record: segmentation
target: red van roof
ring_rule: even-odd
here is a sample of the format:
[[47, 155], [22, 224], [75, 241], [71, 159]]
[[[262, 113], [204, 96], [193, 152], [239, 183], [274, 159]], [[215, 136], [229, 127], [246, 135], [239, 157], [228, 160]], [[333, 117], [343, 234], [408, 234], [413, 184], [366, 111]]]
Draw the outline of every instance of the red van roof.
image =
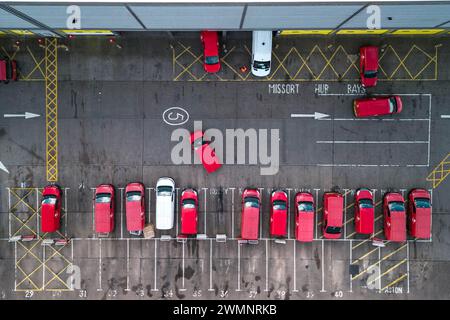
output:
[[390, 232], [389, 239], [387, 240], [400, 242], [406, 240], [406, 219], [405, 212], [399, 211], [394, 211], [396, 212], [391, 212], [391, 217], [390, 221], [391, 221]]
[[126, 204], [126, 218], [127, 230], [130, 231], [138, 231], [143, 230], [144, 226], [144, 221], [143, 216], [141, 210], [141, 201], [127, 201]]
[[242, 213], [241, 233], [241, 237], [246, 240], [256, 240], [258, 239], [259, 219], [259, 208], [249, 207], [245, 207]]
[[96, 203], [95, 206], [95, 228], [97, 233], [107, 233], [112, 232], [110, 213], [110, 204], [108, 203]]
[[427, 239], [430, 238], [431, 234], [431, 209], [427, 208], [417, 208], [416, 210], [415, 237], [418, 238], [423, 238]]
[[183, 234], [196, 234], [197, 232], [197, 210], [194, 208], [183, 208], [182, 211], [181, 232]]
[[327, 194], [326, 199], [325, 206], [325, 210], [329, 211], [328, 212], [328, 221], [327, 225], [330, 226], [334, 226], [338, 227], [342, 226], [343, 222], [342, 223], [343, 217], [343, 199], [342, 195], [338, 194]]
[[42, 204], [41, 209], [41, 226], [42, 232], [55, 232], [59, 227], [59, 217], [55, 217], [56, 211], [56, 206], [53, 204]]
[[310, 242], [313, 240], [314, 220], [314, 212], [307, 212], [303, 211], [299, 213], [299, 224], [297, 228], [297, 240], [299, 241]]
[[286, 232], [287, 220], [287, 210], [274, 210], [272, 216], [273, 221], [271, 221], [270, 226], [270, 231], [271, 235], [276, 236], [285, 236]]

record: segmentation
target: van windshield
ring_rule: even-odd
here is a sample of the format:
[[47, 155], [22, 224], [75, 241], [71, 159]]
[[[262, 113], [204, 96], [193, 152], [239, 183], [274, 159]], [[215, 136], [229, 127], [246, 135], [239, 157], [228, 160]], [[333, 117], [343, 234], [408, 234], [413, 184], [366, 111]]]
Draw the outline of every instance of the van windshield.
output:
[[244, 206], [246, 207], [250, 207], [259, 208], [259, 202], [257, 198], [253, 197], [246, 197], [244, 200]]
[[373, 204], [371, 200], [369, 199], [362, 199], [358, 202], [360, 203], [360, 208], [373, 208]]
[[389, 98], [389, 109], [390, 113], [396, 113], [397, 111], [397, 106], [396, 99], [394, 97], [390, 97], [392, 98]]
[[126, 194], [127, 200], [128, 201], [140, 201], [141, 199], [141, 192], [137, 191], [131, 191]]
[[96, 203], [109, 203], [111, 199], [111, 198], [110, 194], [104, 193], [100, 193], [96, 195], [95, 200]]
[[219, 61], [219, 57], [217, 56], [207, 56], [205, 59], [205, 63], [209, 65], [213, 65], [218, 63]]
[[157, 188], [158, 197], [159, 196], [171, 196], [173, 188], [169, 186], [161, 186]]
[[286, 202], [284, 201], [276, 200], [275, 202], [274, 200], [273, 209], [276, 210], [286, 210]]
[[327, 226], [326, 233], [331, 234], [337, 234], [341, 233], [341, 227], [337, 227], [329, 226], [328, 228]]
[[186, 199], [184, 200], [183, 201], [183, 207], [187, 209], [195, 209], [195, 201], [192, 199]]
[[314, 210], [313, 207], [313, 203], [311, 202], [300, 202], [298, 205], [298, 211], [310, 212]]
[[431, 205], [429, 199], [423, 198], [416, 198], [415, 200], [415, 204], [417, 208], [431, 208]]
[[364, 77], [367, 78], [376, 78], [377, 76], [377, 71], [365, 71], [364, 73]]
[[254, 61], [253, 66], [256, 69], [264, 69], [268, 70], [270, 67], [270, 61]]
[[52, 205], [56, 204], [57, 198], [55, 196], [51, 195], [47, 196], [45, 196], [42, 201], [42, 204], [47, 204]]

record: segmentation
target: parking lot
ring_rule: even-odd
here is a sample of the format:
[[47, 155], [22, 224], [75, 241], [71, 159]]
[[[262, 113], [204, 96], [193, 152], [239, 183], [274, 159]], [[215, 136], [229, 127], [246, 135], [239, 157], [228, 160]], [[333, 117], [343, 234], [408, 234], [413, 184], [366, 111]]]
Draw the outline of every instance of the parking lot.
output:
[[[216, 75], [205, 74], [201, 62], [201, 45], [196, 33], [176, 33], [172, 40], [164, 33], [144, 36], [129, 32], [117, 40], [119, 47], [102, 38], [75, 38], [59, 44], [57, 63], [57, 128], [49, 131], [45, 118], [50, 78], [44, 71], [45, 60], [49, 58], [35, 39], [23, 40], [18, 50], [8, 39], [0, 39], [0, 49], [16, 58], [20, 67], [20, 81], [0, 86], [2, 114], [31, 112], [42, 115], [34, 119], [0, 118], [0, 160], [10, 173], [0, 172], [0, 289], [2, 298], [13, 299], [65, 298], [70, 299], [232, 299], [449, 299], [450, 241], [449, 180], [445, 179], [450, 171], [447, 159], [450, 151], [449, 119], [440, 116], [450, 114], [449, 81], [449, 37], [280, 37], [274, 38], [272, 71], [269, 77], [258, 80], [240, 67], [249, 65], [250, 33], [231, 33], [221, 41], [222, 70]], [[226, 135], [227, 129], [256, 129], [259, 149], [268, 140], [268, 156], [277, 150], [270, 134], [278, 133], [279, 163], [276, 174], [263, 176], [260, 171], [270, 165], [261, 161], [261, 153], [254, 164], [247, 150], [244, 163], [225, 164], [215, 173], [208, 175], [201, 165], [174, 165], [171, 159], [173, 131], [178, 128], [194, 129], [194, 121], [200, 121], [204, 129], [214, 128]], [[406, 195], [413, 187], [429, 189], [433, 202], [432, 239], [426, 240], [409, 239], [403, 243], [388, 242], [384, 247], [373, 246], [372, 241], [354, 231], [354, 192], [361, 186], [375, 191], [375, 236], [383, 239], [382, 196], [390, 189]], [[129, 236], [125, 226], [124, 189], [128, 182], [141, 181], [146, 185], [146, 220], [155, 222], [155, 187], [157, 178], [170, 175], [176, 182], [178, 203], [181, 189], [192, 186], [199, 191], [199, 239], [178, 240], [180, 217], [177, 205], [175, 227], [168, 232], [157, 231], [154, 240]], [[352, 100], [367, 94], [358, 81], [358, 47], [368, 43], [382, 46], [380, 84], [367, 90], [372, 95], [397, 94], [403, 99], [404, 108], [401, 114], [370, 120], [354, 119]], [[95, 187], [103, 182], [116, 186], [115, 230], [107, 239], [94, 235], [92, 198]], [[40, 203], [43, 188], [53, 174], [63, 189], [63, 214], [59, 236], [39, 232]], [[249, 186], [259, 187], [262, 195], [262, 211], [258, 244], [240, 244], [241, 198], [243, 189]], [[344, 196], [344, 233], [339, 240], [324, 239], [321, 231], [322, 195], [337, 186]], [[296, 242], [294, 234], [294, 195], [300, 191], [312, 192], [316, 203], [314, 241], [310, 243]], [[274, 189], [285, 189], [289, 197], [288, 237], [285, 244], [277, 243], [269, 235], [269, 197]], [[162, 115], [171, 107], [184, 108], [190, 119], [180, 126], [169, 125]], [[57, 139], [57, 162], [50, 173], [47, 164], [51, 139]], [[70, 237], [70, 242], [63, 246], [42, 246], [42, 240], [54, 237]], [[11, 237], [33, 235], [33, 241], [8, 242]], [[328, 115], [320, 119], [313, 118], [315, 112]], [[221, 241], [216, 235], [226, 235], [226, 241]]]

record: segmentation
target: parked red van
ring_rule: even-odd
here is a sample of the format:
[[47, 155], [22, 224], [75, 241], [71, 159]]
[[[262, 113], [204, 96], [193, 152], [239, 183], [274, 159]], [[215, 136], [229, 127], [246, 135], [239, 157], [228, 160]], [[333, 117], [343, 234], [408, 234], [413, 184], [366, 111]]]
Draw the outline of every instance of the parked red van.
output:
[[242, 206], [241, 229], [241, 238], [244, 240], [257, 240], [259, 231], [259, 224], [261, 205], [261, 200], [260, 193], [258, 189], [252, 189], [246, 188], [242, 195]]
[[376, 86], [377, 82], [378, 66], [378, 46], [361, 46], [360, 49], [360, 74], [361, 84], [365, 87], [371, 87]]
[[431, 226], [432, 214], [431, 197], [430, 193], [426, 190], [417, 188], [410, 191], [408, 198], [409, 202], [408, 203], [409, 212], [408, 217], [408, 225], [409, 233], [412, 237], [420, 239], [427, 239], [431, 238]]
[[355, 196], [355, 215], [354, 219], [355, 229], [356, 232], [362, 234], [372, 234], [374, 229], [374, 220], [375, 212], [373, 196], [372, 191], [366, 188], [361, 188], [356, 191]]
[[399, 193], [395, 192], [389, 192], [385, 194], [383, 202], [384, 224], [384, 233], [387, 240], [394, 242], [401, 242], [406, 241], [406, 217], [404, 200], [403, 196]]
[[323, 216], [322, 229], [324, 238], [331, 239], [336, 239], [340, 238], [342, 233], [343, 219], [343, 203], [344, 203], [342, 194], [335, 192], [326, 192], [323, 197]]
[[192, 189], [186, 189], [182, 191], [181, 196], [181, 236], [193, 235], [197, 235], [198, 217], [198, 198], [197, 191], [191, 188]]
[[61, 209], [61, 204], [62, 192], [59, 186], [55, 185], [48, 185], [43, 190], [43, 198], [41, 204], [41, 231], [44, 233], [50, 233], [55, 232], [60, 229]]
[[130, 234], [138, 236], [142, 234], [145, 224], [145, 188], [143, 184], [138, 182], [133, 183], [129, 183], [125, 189], [126, 203], [126, 223], [127, 229]]
[[282, 237], [280, 238], [286, 237], [287, 231], [288, 207], [288, 197], [286, 192], [281, 190], [277, 190], [272, 192], [270, 200], [271, 205], [270, 216], [270, 235], [274, 237]]
[[295, 236], [297, 241], [304, 242], [309, 242], [313, 241], [314, 233], [314, 199], [311, 193], [304, 192], [298, 192], [295, 197]]
[[96, 187], [94, 198], [94, 204], [95, 226], [95, 231], [100, 234], [108, 234], [114, 230], [114, 224], [115, 202], [115, 190], [113, 185], [109, 184], [103, 184]]

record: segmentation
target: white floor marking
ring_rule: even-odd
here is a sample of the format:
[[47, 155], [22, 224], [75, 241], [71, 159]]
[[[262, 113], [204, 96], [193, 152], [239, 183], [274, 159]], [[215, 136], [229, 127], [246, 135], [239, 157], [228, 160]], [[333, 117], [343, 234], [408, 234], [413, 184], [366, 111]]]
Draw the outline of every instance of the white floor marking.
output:
[[294, 285], [293, 292], [298, 292], [297, 288], [296, 271], [296, 242], [298, 242], [294, 240], [293, 248], [294, 248], [293, 260], [294, 264], [294, 272], [293, 277]]
[[46, 266], [46, 262], [45, 247], [47, 246], [42, 246], [42, 262], [43, 260], [42, 267], [42, 289], [45, 290], [45, 276]]
[[64, 204], [65, 220], [65, 236], [67, 239], [67, 229], [68, 219], [68, 215], [67, 198], [67, 190], [71, 188], [65, 188], [64, 191]]
[[409, 121], [430, 121], [430, 119], [426, 118], [396, 118], [392, 119], [380, 118], [328, 118], [324, 119], [318, 119], [321, 121], [376, 121], [381, 122], [379, 121], [386, 122]]
[[99, 288], [98, 286], [97, 291], [103, 291], [102, 286], [102, 245], [101, 247], [102, 238], [98, 239], [99, 247], [99, 263], [98, 267], [99, 279]]
[[407, 258], [406, 256], [407, 262], [406, 260], [407, 266], [407, 292], [409, 295], [410, 291], [410, 283], [409, 266], [409, 242], [407, 242], [406, 252]]
[[39, 192], [38, 188], [35, 188], [36, 198], [36, 227], [37, 239], [40, 239], [40, 224], [39, 217], [40, 219], [39, 198]]
[[185, 290], [185, 243], [183, 240], [182, 245], [182, 287], [181, 289]]
[[316, 141], [316, 143], [321, 144], [428, 144], [428, 141], [415, 141], [411, 140], [411, 141], [406, 140], [390, 141], [362, 141], [342, 140], [325, 140], [323, 141]]
[[[352, 239], [350, 239], [349, 246], [349, 258], [350, 258], [349, 260], [350, 262], [353, 261], [352, 254]], [[349, 288], [350, 286], [349, 290], [350, 294], [352, 291], [352, 279], [353, 275], [351, 273], [349, 279]]]
[[241, 279], [240, 278], [240, 246], [241, 246], [237, 240], [236, 244], [237, 242], [238, 256], [238, 265], [237, 282], [237, 287], [236, 291], [241, 291], [240, 286]]
[[324, 288], [324, 241], [322, 238], [321, 243], [321, 254], [322, 258], [321, 259], [321, 263], [322, 279], [322, 286], [320, 292], [326, 292]]
[[123, 209], [123, 194], [124, 188], [119, 188], [120, 192], [120, 211], [121, 229], [121, 239], [123, 239], [123, 228], [124, 224]]
[[176, 236], [178, 236], [179, 232], [179, 206], [178, 202], [179, 192], [179, 188], [176, 188], [176, 192], [175, 207], [176, 215], [175, 219], [176, 223]]
[[[262, 211], [260, 208], [259, 225], [259, 238], [262, 238]], [[263, 194], [264, 188], [258, 188], [259, 192], [260, 191], [261, 202], [261, 206], [262, 208], [263, 200]]]
[[204, 232], [205, 236], [207, 234], [206, 231], [206, 221], [207, 205], [207, 192], [208, 188], [201, 188], [204, 189], [205, 193], [204, 204]]
[[319, 204], [318, 201], [318, 191], [319, 193], [320, 189], [314, 189], [315, 193], [315, 202], [314, 206], [315, 212], [315, 239], [318, 239], [318, 213], [317, 209]]
[[344, 198], [344, 230], [344, 238], [347, 238], [346, 228], [347, 222], [346, 224], [347, 218], [347, 192], [350, 190], [348, 189], [343, 189], [345, 195]]
[[450, 115], [441, 115], [440, 117], [443, 119], [450, 119]]
[[266, 257], [265, 266], [266, 270], [265, 279], [265, 290], [263, 291], [267, 292], [269, 291], [268, 286], [268, 258], [269, 260], [268, 253], [268, 241], [266, 238], [265, 243], [265, 259]]
[[209, 242], [210, 246], [209, 247], [210, 251], [209, 260], [209, 287], [208, 291], [214, 291], [213, 287], [212, 286], [212, 239], [210, 239]]
[[428, 150], [427, 161], [428, 167], [430, 164], [430, 152], [431, 134], [431, 126], [432, 108], [432, 101], [431, 103], [432, 97], [430, 93], [429, 98], [429, 115], [428, 132]]
[[[95, 233], [95, 206], [94, 202], [96, 201], [92, 200], [92, 231], [95, 238], [96, 231]], [[91, 188], [92, 192], [92, 199], [94, 199], [95, 195], [95, 188]]]
[[157, 243], [158, 239], [156, 238], [154, 238], [154, 273], [154, 288], [151, 289], [151, 291], [159, 291], [159, 289], [157, 287]]
[[6, 188], [8, 191], [8, 207], [9, 215], [8, 213], [9, 227], [8, 226], [9, 234], [9, 238], [13, 237], [12, 236], [12, 232], [11, 215], [13, 213], [9, 212], [11, 211], [11, 197], [10, 188]]
[[232, 191], [232, 205], [231, 210], [232, 218], [231, 216], [232, 222], [232, 226], [231, 224], [232, 232], [232, 238], [236, 237], [235, 236], [234, 230], [234, 226], [235, 216], [234, 218], [235, 212], [235, 207], [234, 209], [235, 203], [235, 198], [234, 200], [235, 194], [235, 188], [230, 188]]
[[126, 282], [127, 280], [126, 287], [125, 291], [130, 291], [129, 278], [130, 261], [128, 260], [130, 260], [129, 255], [129, 239], [127, 239], [127, 277]]
[[288, 221], [287, 226], [287, 236], [289, 240], [290, 238], [290, 227], [291, 213], [290, 215], [291, 207], [291, 203], [290, 198], [291, 200], [290, 191], [292, 190], [291, 188], [287, 188], [288, 194], [288, 208], [287, 217]]
[[14, 242], [14, 255], [15, 261], [14, 265], [15, 273], [14, 290], [15, 291], [17, 291], [17, 242]]
[[[378, 277], [378, 283], [379, 289], [379, 293], [381, 293], [381, 288], [382, 290], [381, 283], [381, 278], [383, 277]], [[381, 247], [378, 247], [378, 261], [381, 261]], [[379, 268], [378, 274], [380, 275], [381, 273], [381, 265], [380, 263], [378, 264]]]

